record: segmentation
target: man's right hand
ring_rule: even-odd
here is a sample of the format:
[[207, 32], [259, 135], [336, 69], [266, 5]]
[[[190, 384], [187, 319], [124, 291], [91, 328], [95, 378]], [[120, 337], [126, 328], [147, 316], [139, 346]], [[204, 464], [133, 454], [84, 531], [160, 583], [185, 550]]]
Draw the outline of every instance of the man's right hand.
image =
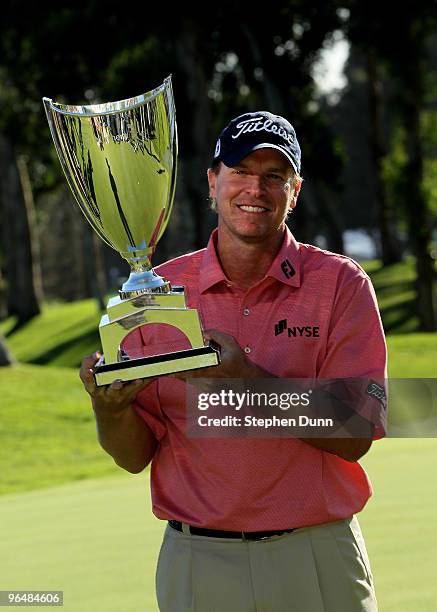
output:
[[114, 381], [111, 385], [107, 385], [98, 387], [95, 383], [93, 372], [93, 368], [102, 355], [98, 351], [83, 359], [80, 370], [80, 377], [85, 388], [91, 397], [94, 409], [98, 411], [110, 411], [114, 416], [123, 411], [130, 406], [138, 393], [152, 382], [155, 378], [142, 379], [129, 382], [123, 382], [119, 380]]
[[100, 444], [105, 451], [110, 454], [118, 465], [130, 472], [135, 473], [141, 472], [151, 460], [157, 448], [157, 442], [152, 431], [142, 417], [138, 415], [132, 404], [137, 394], [155, 379], [137, 380], [130, 382], [115, 381], [109, 386], [97, 387], [94, 380], [93, 368], [102, 355], [97, 352], [83, 359], [80, 371], [80, 377], [86, 390], [91, 397], [96, 420], [98, 436]]

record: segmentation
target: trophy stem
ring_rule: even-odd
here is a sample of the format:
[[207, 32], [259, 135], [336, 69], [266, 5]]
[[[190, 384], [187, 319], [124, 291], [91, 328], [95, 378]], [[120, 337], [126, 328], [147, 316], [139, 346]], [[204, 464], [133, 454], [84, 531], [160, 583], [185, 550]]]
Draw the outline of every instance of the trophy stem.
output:
[[129, 278], [122, 286], [121, 290], [119, 290], [119, 295], [121, 299], [126, 299], [148, 293], [167, 293], [171, 291], [171, 287], [170, 282], [156, 273], [152, 268], [148, 269], [145, 266], [143, 270], [136, 269], [131, 271]]

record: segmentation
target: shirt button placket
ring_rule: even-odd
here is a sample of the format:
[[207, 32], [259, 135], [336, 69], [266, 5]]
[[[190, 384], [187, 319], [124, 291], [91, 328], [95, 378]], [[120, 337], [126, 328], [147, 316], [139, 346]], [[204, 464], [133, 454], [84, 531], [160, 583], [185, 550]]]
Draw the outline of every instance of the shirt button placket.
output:
[[[242, 313], [243, 317], [245, 317], [249, 316], [251, 311], [249, 310], [251, 309], [246, 306], [242, 309]], [[245, 351], [243, 352], [247, 354], [251, 353], [252, 349], [249, 345], [246, 345], [243, 350]], [[248, 331], [246, 330], [245, 330], [246, 332]]]

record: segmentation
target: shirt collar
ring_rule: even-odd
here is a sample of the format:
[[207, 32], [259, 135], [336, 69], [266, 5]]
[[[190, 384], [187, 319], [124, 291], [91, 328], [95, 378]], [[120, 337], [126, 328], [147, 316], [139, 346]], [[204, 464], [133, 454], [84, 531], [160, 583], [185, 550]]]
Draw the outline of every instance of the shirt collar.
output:
[[[301, 279], [300, 269], [301, 267], [299, 245], [286, 225], [283, 242], [279, 251], [266, 275], [290, 286], [299, 287], [301, 283]], [[216, 250], [218, 229], [216, 228], [211, 235], [204, 253], [200, 270], [199, 289], [200, 293], [202, 293], [214, 285], [220, 282], [231, 282], [227, 278], [221, 266]]]
[[212, 232], [206, 249], [204, 253], [200, 269], [199, 290], [202, 293], [214, 285], [222, 281], [229, 282], [222, 268], [216, 251], [217, 237], [218, 231], [216, 227]]
[[270, 268], [266, 275], [274, 278], [280, 282], [296, 287], [300, 287], [301, 281], [301, 258], [299, 244], [295, 239], [288, 226], [286, 226], [283, 241], [281, 247]]

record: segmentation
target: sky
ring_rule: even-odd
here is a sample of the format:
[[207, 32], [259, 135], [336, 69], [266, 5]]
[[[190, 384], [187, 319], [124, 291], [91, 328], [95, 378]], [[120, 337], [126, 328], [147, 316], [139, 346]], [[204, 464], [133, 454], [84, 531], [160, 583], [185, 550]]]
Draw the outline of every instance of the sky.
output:
[[344, 67], [348, 57], [350, 45], [341, 32], [334, 33], [333, 40], [325, 45], [321, 52], [318, 60], [314, 65], [312, 75], [319, 91], [323, 95], [327, 95], [344, 88], [347, 82], [344, 72]]

